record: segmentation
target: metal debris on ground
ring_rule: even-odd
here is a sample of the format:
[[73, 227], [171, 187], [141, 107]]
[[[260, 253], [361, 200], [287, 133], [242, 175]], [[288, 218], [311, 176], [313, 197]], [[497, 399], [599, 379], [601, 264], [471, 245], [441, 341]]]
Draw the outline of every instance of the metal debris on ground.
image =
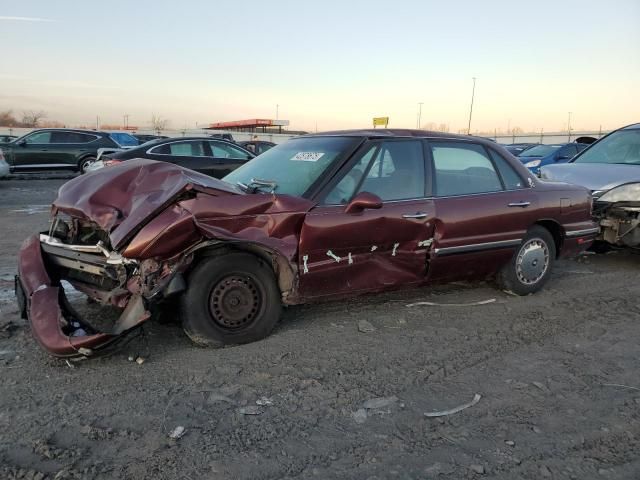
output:
[[68, 367], [72, 369], [76, 368], [75, 367], [67, 358], [65, 361]]
[[358, 330], [363, 333], [370, 333], [375, 331], [376, 329], [371, 323], [366, 320], [359, 320], [358, 323]]
[[427, 417], [438, 417], [445, 416], [457, 413], [472, 406], [473, 406], [479, 402], [481, 398], [481, 394], [475, 394], [473, 400], [468, 403], [459, 406], [451, 409], [440, 411], [423, 413]]
[[144, 363], [146, 359], [144, 357], [138, 356], [135, 361], [136, 361], [137, 364], [142, 365]]
[[395, 396], [388, 397], [384, 397], [374, 398], [368, 400], [364, 402], [363, 407], [365, 409], [374, 409], [383, 408], [395, 404], [399, 399]]
[[356, 423], [361, 424], [365, 422], [367, 418], [367, 414], [366, 409], [362, 408], [352, 413], [352, 416]]
[[406, 305], [407, 307], [422, 306], [428, 306], [451, 307], [457, 307], [474, 306], [490, 304], [496, 302], [495, 298], [474, 302], [464, 303], [453, 303], [447, 304], [431, 302], [418, 302]]
[[258, 415], [263, 414], [264, 410], [258, 406], [250, 405], [248, 406], [239, 408], [237, 412], [243, 415]]
[[273, 403], [272, 399], [264, 396], [257, 400], [256, 401], [256, 405], [261, 406], [269, 406], [273, 405]]
[[173, 431], [169, 433], [169, 437], [176, 440], [180, 438], [184, 435], [186, 431], [184, 427], [182, 426], [177, 426]]

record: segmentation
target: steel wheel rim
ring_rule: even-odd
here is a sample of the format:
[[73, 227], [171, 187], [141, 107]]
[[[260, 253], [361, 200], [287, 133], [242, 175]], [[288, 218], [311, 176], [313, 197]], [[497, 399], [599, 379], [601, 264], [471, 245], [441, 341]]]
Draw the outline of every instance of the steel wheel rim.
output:
[[237, 274], [233, 274], [224, 277], [217, 282], [211, 290], [209, 298], [209, 310], [214, 323], [221, 328], [228, 330], [238, 330], [246, 327], [254, 322], [262, 309], [264, 294], [259, 284], [250, 276]]
[[526, 285], [532, 285], [538, 282], [543, 278], [547, 271], [549, 266], [549, 249], [545, 241], [538, 238], [528, 240], [520, 249], [516, 261], [516, 274], [520, 282]]

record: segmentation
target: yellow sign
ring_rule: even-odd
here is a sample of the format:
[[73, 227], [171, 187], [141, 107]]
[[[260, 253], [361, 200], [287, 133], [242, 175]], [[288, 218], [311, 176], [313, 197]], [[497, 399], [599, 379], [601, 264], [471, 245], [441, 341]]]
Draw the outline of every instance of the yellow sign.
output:
[[373, 124], [374, 128], [377, 126], [382, 126], [387, 127], [387, 126], [389, 122], [389, 117], [374, 117], [373, 120]]

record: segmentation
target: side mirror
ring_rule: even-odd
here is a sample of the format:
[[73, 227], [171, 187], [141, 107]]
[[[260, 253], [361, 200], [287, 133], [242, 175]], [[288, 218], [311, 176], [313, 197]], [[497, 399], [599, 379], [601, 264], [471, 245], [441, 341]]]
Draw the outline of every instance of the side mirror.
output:
[[27, 143], [25, 140], [20, 140], [22, 141], [17, 142], [17, 145], [21, 147], [26, 147]]
[[383, 203], [382, 199], [378, 196], [369, 192], [360, 192], [349, 202], [345, 209], [345, 213], [357, 213], [362, 211], [366, 209], [380, 209]]

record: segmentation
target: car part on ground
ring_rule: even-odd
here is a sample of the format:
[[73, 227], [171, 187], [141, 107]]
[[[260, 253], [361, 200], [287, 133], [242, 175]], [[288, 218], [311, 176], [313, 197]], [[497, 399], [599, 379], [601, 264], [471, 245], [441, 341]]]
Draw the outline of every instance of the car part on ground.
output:
[[140, 158], [167, 162], [182, 166], [217, 178], [221, 178], [256, 156], [253, 153], [234, 143], [219, 139], [212, 139], [208, 137], [181, 137], [153, 140], [137, 147], [131, 149], [109, 153], [99, 156], [97, 161], [92, 165], [90, 171], [93, 171], [125, 161]]
[[[62, 186], [53, 205], [50, 231], [27, 239], [20, 253], [16, 291], [22, 313], [30, 317], [35, 336], [48, 351], [57, 356], [86, 356], [122, 337], [148, 319], [165, 300], [181, 299], [184, 328], [196, 343], [217, 345], [249, 342], [266, 336], [276, 323], [281, 306], [453, 280], [485, 278], [501, 271], [502, 285], [518, 294], [531, 293], [543, 287], [556, 256], [574, 255], [590, 245], [598, 230], [590, 219], [591, 197], [586, 188], [537, 181], [521, 164], [490, 142], [478, 138], [411, 130], [364, 130], [311, 135], [293, 139], [270, 150], [220, 180], [164, 162], [136, 159], [79, 177]], [[120, 318], [106, 329], [76, 318], [60, 287], [63, 280], [98, 302], [121, 309]]]
[[[547, 166], [541, 170], [542, 179], [573, 183], [591, 189], [594, 200], [593, 216], [601, 228], [601, 233], [597, 240], [614, 246], [640, 248], [640, 183], [640, 124], [633, 124], [614, 131], [591, 145], [568, 164]], [[604, 251], [601, 245], [597, 245], [598, 250]]]

